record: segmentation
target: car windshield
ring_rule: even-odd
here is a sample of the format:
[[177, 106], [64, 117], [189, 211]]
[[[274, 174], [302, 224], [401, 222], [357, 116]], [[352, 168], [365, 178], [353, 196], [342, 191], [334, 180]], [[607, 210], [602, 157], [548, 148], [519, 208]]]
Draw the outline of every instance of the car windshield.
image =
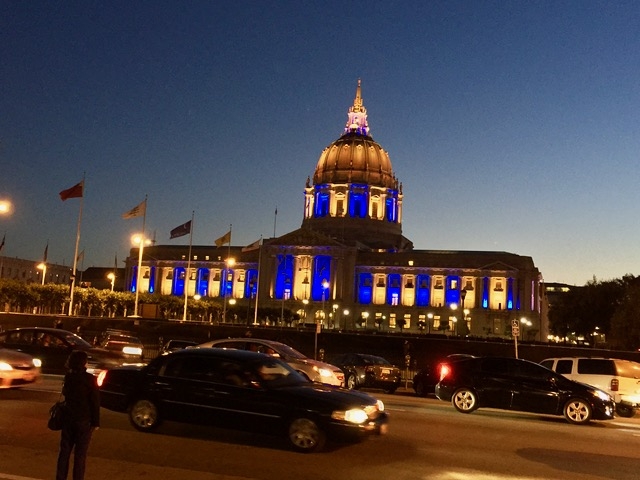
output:
[[363, 360], [363, 364], [384, 365], [390, 365], [390, 363], [385, 359], [381, 357], [373, 356], [363, 356], [362, 359]]
[[251, 370], [257, 375], [262, 385], [268, 388], [276, 388], [311, 383], [307, 379], [287, 364], [276, 359], [267, 357], [256, 362], [251, 365]]
[[61, 336], [65, 341], [74, 346], [84, 348], [92, 348], [91, 344], [86, 341], [79, 336], [70, 332]]
[[280, 355], [287, 357], [301, 359], [306, 359], [307, 357], [303, 354], [292, 347], [285, 344], [276, 344], [277, 350]]

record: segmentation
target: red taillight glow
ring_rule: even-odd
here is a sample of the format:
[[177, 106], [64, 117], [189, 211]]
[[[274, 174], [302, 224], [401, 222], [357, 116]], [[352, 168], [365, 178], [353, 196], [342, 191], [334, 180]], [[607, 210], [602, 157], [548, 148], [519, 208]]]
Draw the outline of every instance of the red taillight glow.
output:
[[619, 389], [619, 380], [617, 379], [612, 379], [611, 382], [611, 391], [618, 391]]
[[97, 378], [97, 384], [100, 388], [101, 387], [103, 383], [105, 378], [106, 378], [107, 372], [106, 370], [102, 370], [99, 374]]
[[440, 381], [444, 379], [447, 375], [451, 373], [451, 369], [449, 365], [447, 364], [440, 364], [439, 368], [440, 372], [440, 377], [439, 379]]

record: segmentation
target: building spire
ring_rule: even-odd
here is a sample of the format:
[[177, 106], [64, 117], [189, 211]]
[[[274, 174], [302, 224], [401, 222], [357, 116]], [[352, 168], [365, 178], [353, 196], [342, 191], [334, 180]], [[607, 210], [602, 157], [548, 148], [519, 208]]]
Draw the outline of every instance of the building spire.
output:
[[368, 126], [366, 109], [363, 104], [361, 93], [361, 81], [359, 78], [356, 90], [356, 96], [353, 105], [349, 108], [348, 115], [348, 119], [344, 133], [355, 133], [361, 135], [369, 135], [369, 128]]

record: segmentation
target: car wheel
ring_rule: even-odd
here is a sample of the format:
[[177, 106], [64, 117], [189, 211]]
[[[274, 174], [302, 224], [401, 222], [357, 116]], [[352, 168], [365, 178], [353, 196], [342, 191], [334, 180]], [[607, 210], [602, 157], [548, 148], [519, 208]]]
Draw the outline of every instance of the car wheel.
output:
[[462, 413], [470, 413], [478, 408], [478, 402], [476, 394], [471, 390], [467, 388], [460, 388], [453, 393], [452, 400], [452, 404], [456, 410]]
[[387, 388], [383, 390], [385, 393], [390, 394], [394, 394], [397, 388], [396, 386], [388, 388]]
[[157, 405], [152, 400], [142, 398], [134, 401], [129, 410], [129, 418], [132, 425], [139, 431], [151, 431], [157, 427], [161, 422]]
[[299, 452], [308, 453], [320, 450], [324, 445], [326, 441], [326, 435], [320, 428], [315, 421], [304, 417], [295, 419], [290, 423], [288, 431], [288, 439], [294, 450]]
[[346, 380], [345, 384], [347, 388], [351, 390], [359, 388], [358, 387], [356, 377], [354, 374], [349, 374], [346, 379]]
[[568, 401], [565, 405], [563, 410], [564, 416], [569, 423], [576, 424], [585, 424], [589, 423], [592, 417], [592, 411], [590, 405], [582, 399], [575, 398]]
[[427, 395], [426, 388], [424, 383], [422, 380], [418, 380], [416, 381], [415, 381], [413, 386], [414, 390], [415, 391], [417, 396], [424, 397]]
[[635, 416], [636, 410], [632, 407], [631, 406], [618, 404], [617, 406], [616, 404], [616, 412], [619, 416], [627, 418], [631, 418]]

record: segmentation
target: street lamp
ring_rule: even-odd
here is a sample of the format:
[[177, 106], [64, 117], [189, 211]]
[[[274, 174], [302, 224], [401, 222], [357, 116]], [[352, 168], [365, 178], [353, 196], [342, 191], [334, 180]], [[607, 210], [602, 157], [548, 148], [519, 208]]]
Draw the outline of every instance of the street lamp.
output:
[[454, 314], [458, 307], [458, 304], [454, 303], [450, 304], [450, 306], [451, 311], [452, 309], [452, 314], [451, 318], [454, 324], [454, 335], [456, 336], [458, 335], [458, 331], [457, 318]]
[[228, 258], [225, 262], [225, 269], [223, 281], [223, 301], [224, 299], [222, 322], [226, 323], [227, 298], [227, 292], [228, 288], [227, 286], [229, 279], [230, 275], [229, 268], [235, 265], [235, 258]]
[[10, 215], [13, 211], [13, 206], [10, 200], [4, 199], [0, 199], [0, 215]]
[[361, 317], [363, 318], [364, 322], [364, 327], [366, 331], [367, 325], [367, 321], [369, 316], [369, 312], [365, 311], [361, 313]]
[[110, 281], [111, 285], [111, 292], [115, 291], [114, 290], [114, 285], [116, 276], [115, 275], [113, 272], [110, 272], [107, 276], [107, 277]]
[[132, 243], [138, 246], [139, 251], [137, 272], [136, 273], [136, 291], [134, 307], [134, 312], [133, 317], [139, 317], [138, 312], [139, 301], [140, 283], [142, 266], [143, 250], [145, 244], [151, 244], [150, 240], [145, 238], [143, 234], [134, 234], [132, 237]]
[[45, 280], [47, 268], [46, 263], [43, 262], [37, 265], [38, 270], [39, 269], [42, 270], [42, 279], [41, 284], [43, 285], [45, 284]]
[[467, 294], [467, 290], [463, 288], [460, 292], [461, 305], [462, 315], [462, 322], [460, 326], [459, 327], [459, 331], [461, 328], [463, 335], [467, 336], [466, 335], [467, 331], [466, 326], [466, 314], [468, 313], [464, 306], [465, 304], [465, 299]]
[[343, 311], [344, 321], [344, 331], [347, 331], [348, 327], [348, 320], [349, 310], [345, 308]]
[[326, 290], [327, 290], [329, 286], [329, 282], [325, 279], [322, 283], [322, 316], [321, 321], [324, 322], [325, 316], [325, 310]]

